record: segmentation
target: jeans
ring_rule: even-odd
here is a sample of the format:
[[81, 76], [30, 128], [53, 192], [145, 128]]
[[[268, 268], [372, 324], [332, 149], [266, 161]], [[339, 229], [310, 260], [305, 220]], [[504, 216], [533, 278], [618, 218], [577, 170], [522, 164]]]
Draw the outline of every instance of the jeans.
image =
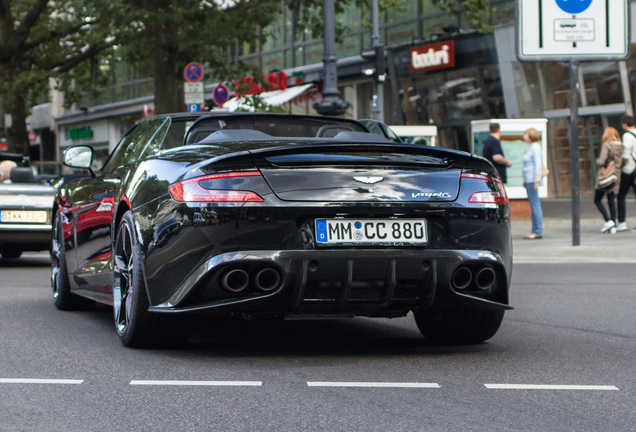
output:
[[610, 220], [617, 221], [616, 197], [613, 191], [607, 192], [607, 197], [609, 209], [609, 214], [602, 202], [602, 198], [606, 193], [605, 191], [596, 189], [594, 197], [594, 202], [606, 222]]
[[618, 216], [618, 222], [620, 223], [626, 221], [626, 196], [630, 188], [633, 188], [636, 194], [636, 186], [634, 183], [636, 176], [636, 171], [630, 174], [626, 174], [621, 172], [621, 176], [619, 190], [617, 198]]
[[534, 182], [530, 183], [525, 183], [525, 187], [527, 192], [528, 200], [531, 209], [532, 229], [532, 233], [541, 236], [543, 235], [542, 216], [542, 210], [538, 190], [535, 190], [534, 187], [535, 183]]

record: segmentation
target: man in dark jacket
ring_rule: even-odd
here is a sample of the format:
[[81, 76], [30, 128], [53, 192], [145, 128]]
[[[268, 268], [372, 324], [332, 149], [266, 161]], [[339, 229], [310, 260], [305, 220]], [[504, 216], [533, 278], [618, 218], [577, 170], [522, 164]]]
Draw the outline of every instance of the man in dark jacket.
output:
[[501, 134], [500, 125], [497, 123], [491, 123], [489, 127], [490, 135], [485, 141], [483, 151], [483, 156], [491, 162], [497, 169], [503, 183], [507, 183], [507, 174], [506, 169], [512, 165], [512, 164], [509, 160], [505, 159], [503, 151], [500, 142]]

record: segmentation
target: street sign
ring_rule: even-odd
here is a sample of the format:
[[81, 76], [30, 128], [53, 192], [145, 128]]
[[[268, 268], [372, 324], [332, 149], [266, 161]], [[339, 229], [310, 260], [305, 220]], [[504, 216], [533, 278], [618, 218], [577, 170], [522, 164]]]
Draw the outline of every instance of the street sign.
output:
[[204, 87], [203, 82], [184, 82], [184, 97], [186, 105], [193, 104], [204, 104]]
[[595, 60], [619, 60], [628, 58], [630, 53], [629, 0], [517, 0], [517, 55], [520, 60], [540, 61]]
[[188, 104], [188, 112], [201, 112], [201, 104], [196, 104], [192, 103], [194, 104]]
[[184, 93], [185, 104], [203, 104], [204, 102], [204, 93], [202, 92], [197, 92], [195, 93]]
[[228, 101], [229, 97], [229, 91], [227, 87], [223, 83], [219, 83], [215, 88], [213, 92], [213, 98], [216, 103], [221, 107]]
[[202, 80], [204, 74], [203, 67], [200, 63], [194, 62], [190, 62], [192, 63], [188, 63], [184, 69], [184, 76], [187, 82], [197, 82]]
[[203, 82], [199, 81], [200, 82], [185, 82], [184, 85], [184, 93], [202, 93], [204, 90], [204, 86]]

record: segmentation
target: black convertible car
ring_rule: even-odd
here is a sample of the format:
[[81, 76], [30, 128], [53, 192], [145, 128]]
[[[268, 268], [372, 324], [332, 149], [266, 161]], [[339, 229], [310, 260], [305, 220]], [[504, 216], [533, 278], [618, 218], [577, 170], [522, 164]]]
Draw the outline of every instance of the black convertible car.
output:
[[[125, 346], [144, 347], [177, 342], [187, 336], [187, 314], [215, 314], [249, 318], [400, 317], [412, 311], [421, 333], [432, 343], [478, 343], [495, 335], [507, 309], [512, 260], [509, 202], [497, 172], [487, 160], [459, 151], [398, 143], [372, 133], [360, 122], [338, 118], [263, 114], [209, 113], [163, 115], [142, 120], [124, 137], [97, 173], [61, 184], [53, 207], [52, 276], [53, 299], [59, 309], [84, 308], [98, 302], [113, 305], [116, 330]], [[91, 168], [93, 152], [89, 146], [75, 146], [65, 150], [64, 163], [75, 168]]]

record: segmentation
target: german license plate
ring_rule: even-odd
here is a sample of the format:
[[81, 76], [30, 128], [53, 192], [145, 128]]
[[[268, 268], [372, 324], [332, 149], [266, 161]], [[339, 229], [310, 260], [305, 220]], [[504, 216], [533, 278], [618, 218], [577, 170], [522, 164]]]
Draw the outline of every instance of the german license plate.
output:
[[318, 244], [371, 244], [375, 243], [386, 244], [424, 244], [428, 242], [426, 224], [426, 219], [407, 219], [403, 220], [387, 219], [315, 219], [316, 240]]
[[0, 222], [7, 223], [46, 223], [47, 217], [47, 211], [22, 211], [6, 210], [0, 212]]

